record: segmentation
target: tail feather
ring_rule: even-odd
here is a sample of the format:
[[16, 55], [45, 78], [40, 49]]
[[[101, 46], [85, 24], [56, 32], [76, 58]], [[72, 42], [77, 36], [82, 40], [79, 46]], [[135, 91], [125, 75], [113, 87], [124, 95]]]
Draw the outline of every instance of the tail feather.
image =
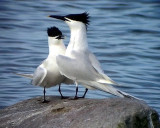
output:
[[124, 97], [128, 98], [135, 99], [143, 101], [142, 99], [135, 97], [129, 94], [119, 90], [116, 90], [124, 96]]
[[92, 86], [90, 87], [95, 88], [108, 93], [112, 94], [116, 96], [129, 98], [133, 99], [142, 100], [129, 94], [119, 90], [108, 84], [103, 84], [105, 83], [101, 84], [103, 83], [94, 82], [90, 81], [91, 82], [86, 81], [88, 82], [82, 82], [87, 84], [85, 85]]
[[33, 78], [33, 74], [25, 74], [17, 73], [13, 73], [19, 76], [28, 78], [32, 79]]
[[143, 102], [143, 100], [133, 96], [129, 94], [119, 90], [110, 85], [110, 84], [114, 85], [121, 86], [121, 85], [117, 83], [110, 78], [106, 75], [104, 74], [100, 74], [102, 75], [104, 79], [102, 79], [98, 81], [99, 85], [97, 86], [101, 89], [100, 90], [108, 92], [109, 89], [109, 93], [110, 93], [117, 96], [131, 98], [139, 100], [142, 100]]
[[106, 84], [102, 83], [104, 84], [96, 83], [98, 89], [102, 90], [103, 91], [107, 92], [116, 96], [123, 97], [124, 97], [126, 96], [122, 93], [120, 93], [122, 92], [112, 86], [108, 84]]

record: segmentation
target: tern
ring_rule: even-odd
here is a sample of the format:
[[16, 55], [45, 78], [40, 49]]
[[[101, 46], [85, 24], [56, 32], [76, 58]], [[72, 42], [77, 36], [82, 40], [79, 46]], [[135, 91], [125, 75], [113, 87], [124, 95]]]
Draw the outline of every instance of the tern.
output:
[[17, 75], [25, 77], [30, 78], [32, 79], [31, 83], [34, 85], [43, 87], [44, 89], [43, 94], [44, 92], [44, 98], [43, 103], [44, 103], [48, 102], [45, 97], [45, 92], [46, 94], [45, 88], [48, 88], [54, 86], [59, 85], [59, 91], [62, 99], [63, 98], [64, 98], [61, 92], [60, 86], [61, 88], [61, 83], [72, 84], [73, 84], [73, 81], [60, 74], [58, 66], [56, 62], [56, 56], [59, 55], [65, 55], [66, 48], [63, 42], [64, 37], [61, 32], [57, 27], [51, 27], [50, 29], [49, 27], [47, 31], [48, 35], [48, 39], [49, 53], [47, 58], [38, 66], [33, 74], [24, 74], [16, 73]]
[[123, 97], [139, 99], [129, 94], [119, 90], [116, 88], [112, 86], [115, 85], [119, 86], [119, 84], [118, 84], [106, 75], [102, 69], [99, 62], [96, 57], [92, 52], [88, 50], [87, 33], [87, 27], [89, 24], [89, 14], [86, 12], [83, 13], [79, 14], [71, 14], [64, 16], [55, 15], [51, 15], [48, 17], [55, 18], [61, 20], [63, 20], [69, 27], [71, 32], [70, 41], [66, 50], [66, 51], [65, 55], [58, 55], [56, 58], [57, 63], [61, 74], [74, 81], [75, 81], [76, 87], [76, 93], [75, 98], [77, 98], [78, 84], [81, 84], [90, 89], [96, 89], [112, 94], [116, 96]]

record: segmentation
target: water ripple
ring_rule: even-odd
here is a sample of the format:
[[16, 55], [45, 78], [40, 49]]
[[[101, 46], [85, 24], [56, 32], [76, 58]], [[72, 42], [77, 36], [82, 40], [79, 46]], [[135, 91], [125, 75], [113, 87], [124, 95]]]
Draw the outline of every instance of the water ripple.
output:
[[[159, 80], [160, 72], [159, 73], [160, 66], [160, 44], [159, 46], [160, 38], [160, 27], [159, 23], [160, 19], [160, 5], [158, 0], [144, 0], [126, 1], [122, 0], [108, 1], [103, 0], [99, 1], [87, 0], [78, 1], [70, 0], [65, 1], [49, 0], [44, 1], [42, 0], [37, 1], [29, 0], [25, 1], [17, 0], [1, 0], [0, 9], [1, 12], [0, 17], [0, 63], [1, 81], [0, 88], [1, 86], [0, 95], [0, 109], [26, 99], [42, 95], [43, 90], [42, 88], [31, 85], [29, 79], [19, 77], [13, 74], [15, 72], [32, 73], [42, 60], [47, 57], [48, 51], [47, 32], [46, 34], [47, 27], [54, 26], [58, 26], [62, 31], [66, 37], [65, 44], [67, 45], [69, 41], [69, 28], [63, 22], [53, 19], [48, 18], [47, 16], [52, 14], [59, 15], [63, 15], [73, 13], [78, 13], [88, 11], [91, 16], [91, 21], [88, 30], [88, 36], [89, 48], [97, 57], [100, 61], [104, 72], [114, 80], [123, 85], [120, 89], [145, 100], [148, 104], [154, 108], [160, 113], [160, 106], [159, 102], [160, 98], [160, 85], [159, 87], [160, 79]], [[87, 95], [87, 98], [100, 98], [113, 97], [112, 95], [99, 91], [90, 90]], [[75, 96], [75, 86], [62, 85], [62, 88], [64, 95], [71, 96]], [[56, 87], [47, 89], [47, 95], [59, 95], [58, 87]], [[84, 88], [80, 85], [79, 95], [83, 95]]]

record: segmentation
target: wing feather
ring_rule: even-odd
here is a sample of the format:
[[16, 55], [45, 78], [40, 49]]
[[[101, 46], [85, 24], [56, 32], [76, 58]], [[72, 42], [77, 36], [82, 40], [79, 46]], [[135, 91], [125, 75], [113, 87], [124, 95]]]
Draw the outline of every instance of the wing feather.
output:
[[99, 62], [93, 53], [89, 52], [88, 55], [89, 53], [89, 59], [91, 63], [95, 70], [96, 69], [98, 72], [98, 73], [103, 74], [104, 72], [101, 67], [101, 66]]
[[33, 76], [32, 83], [34, 85], [39, 85], [37, 86], [41, 85], [41, 84], [46, 76], [47, 75], [47, 71], [41, 64], [35, 71]]
[[93, 67], [97, 72], [98, 73], [102, 76], [102, 80], [101, 78], [98, 82], [100, 83], [113, 84], [119, 86], [121, 86], [119, 84], [114, 81], [106, 75], [105, 76], [104, 72], [101, 67], [99, 62], [93, 53], [89, 52], [89, 59]]

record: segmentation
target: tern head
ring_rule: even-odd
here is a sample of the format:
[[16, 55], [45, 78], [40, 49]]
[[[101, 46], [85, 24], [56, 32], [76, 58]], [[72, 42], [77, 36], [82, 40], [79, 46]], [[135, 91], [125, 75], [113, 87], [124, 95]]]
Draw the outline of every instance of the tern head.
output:
[[64, 36], [63, 36], [61, 31], [56, 27], [51, 27], [47, 29], [48, 37], [53, 37], [55, 39], [59, 39], [57, 40], [64, 39]]
[[54, 18], [65, 21], [69, 26], [70, 27], [72, 28], [75, 27], [81, 26], [81, 24], [85, 24], [87, 28], [87, 25], [89, 25], [89, 14], [86, 12], [83, 13], [79, 14], [70, 14], [65, 16], [51, 15], [48, 17]]

